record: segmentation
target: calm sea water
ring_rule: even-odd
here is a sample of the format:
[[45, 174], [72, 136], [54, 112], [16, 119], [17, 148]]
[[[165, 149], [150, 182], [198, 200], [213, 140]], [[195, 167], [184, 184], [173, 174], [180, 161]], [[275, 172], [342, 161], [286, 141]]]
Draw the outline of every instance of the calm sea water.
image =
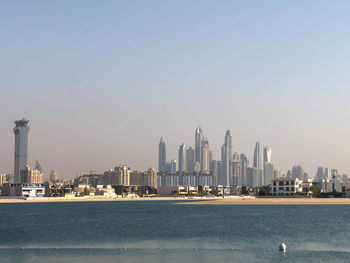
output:
[[[83, 262], [87, 263], [95, 262], [229, 262], [350, 262], [350, 206], [305, 206], [297, 205], [284, 206], [224, 205], [184, 205], [166, 201], [145, 202], [97, 202], [69, 203], [5, 204], [0, 204], [0, 262]], [[282, 242], [287, 243], [287, 251], [283, 253], [278, 252], [278, 245]]]

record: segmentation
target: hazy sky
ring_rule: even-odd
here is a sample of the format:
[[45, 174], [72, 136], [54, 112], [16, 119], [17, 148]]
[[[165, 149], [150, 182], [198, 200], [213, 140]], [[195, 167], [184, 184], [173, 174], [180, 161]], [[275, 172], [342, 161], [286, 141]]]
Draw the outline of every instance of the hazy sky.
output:
[[167, 146], [167, 159], [177, 158], [178, 147], [182, 142], [193, 147], [195, 127], [200, 124], [208, 138], [216, 160], [220, 158], [220, 150], [227, 128], [232, 130], [234, 151], [248, 154], [251, 162], [255, 141], [260, 140], [261, 144], [272, 146], [273, 163], [284, 172], [294, 164], [301, 164], [313, 176], [318, 165], [337, 169], [350, 175], [350, 33], [350, 1], [230, 1], [86, 1], [25, 1], [7, 0], [0, 3], [0, 172], [13, 173], [14, 137], [12, 129], [14, 120], [24, 117], [30, 119], [29, 164], [33, 167], [35, 158], [40, 161], [47, 175], [52, 169], [58, 172], [59, 177], [74, 177], [78, 171], [102, 171], [120, 164], [127, 164], [133, 169], [145, 169], [157, 166], [157, 152], [160, 136], [164, 136]]

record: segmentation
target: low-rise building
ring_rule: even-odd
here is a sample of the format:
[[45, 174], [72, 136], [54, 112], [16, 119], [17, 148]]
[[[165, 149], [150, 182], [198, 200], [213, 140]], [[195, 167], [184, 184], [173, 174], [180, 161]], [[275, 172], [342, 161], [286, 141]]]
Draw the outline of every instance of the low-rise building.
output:
[[46, 184], [45, 182], [45, 197], [64, 197], [69, 196], [73, 194], [74, 185], [70, 184], [60, 183], [51, 183], [47, 182]]
[[198, 187], [192, 186], [178, 186], [178, 194], [181, 195], [198, 195]]
[[15, 183], [17, 184], [11, 183], [13, 184], [6, 183], [8, 184], [3, 184], [3, 196], [12, 196], [33, 197], [44, 197], [45, 195], [45, 188], [44, 184], [23, 184]]
[[312, 190], [312, 186], [314, 186], [314, 185], [311, 179], [307, 179], [303, 181], [302, 182], [301, 184], [302, 188], [302, 192], [307, 195], [309, 196], [313, 194]]
[[158, 192], [159, 196], [169, 196], [176, 195], [178, 190], [178, 186], [162, 186], [158, 187]]
[[96, 189], [87, 184], [80, 184], [74, 188], [74, 191], [75, 195], [79, 197], [80, 196], [87, 196], [94, 195]]
[[218, 196], [228, 196], [232, 195], [232, 187], [229, 186], [219, 185], [216, 187], [218, 194]]
[[302, 193], [302, 180], [299, 180], [299, 178], [291, 178], [281, 177], [279, 178], [275, 178], [272, 180], [271, 189], [271, 194], [274, 195], [290, 195], [290, 196], [294, 195], [298, 193]]
[[346, 198], [350, 198], [350, 189], [347, 189], [345, 190]]
[[74, 180], [74, 184], [75, 186], [82, 185], [91, 185], [92, 187], [96, 187], [99, 183], [101, 175], [102, 174], [94, 173], [90, 172], [89, 174], [83, 174], [81, 173], [77, 175], [77, 176]]
[[197, 196], [208, 190], [209, 193], [209, 188], [207, 188], [199, 186], [164, 186], [158, 188], [159, 194], [161, 196]]
[[156, 188], [148, 186], [144, 186], [134, 185], [130, 186], [120, 185], [112, 185], [112, 188], [114, 188], [115, 192], [116, 195], [125, 197], [127, 196], [136, 195], [141, 197], [144, 196], [151, 196], [158, 195], [158, 192]]
[[111, 185], [105, 185], [107, 186], [101, 185], [97, 185], [95, 193], [95, 196], [113, 197], [117, 196], [116, 195], [115, 190]]

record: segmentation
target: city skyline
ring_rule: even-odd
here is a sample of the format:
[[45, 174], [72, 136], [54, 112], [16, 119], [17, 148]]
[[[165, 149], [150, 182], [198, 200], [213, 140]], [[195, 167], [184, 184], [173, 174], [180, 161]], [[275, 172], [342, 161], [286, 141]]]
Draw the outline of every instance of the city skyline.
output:
[[247, 154], [250, 161], [256, 140], [273, 147], [273, 162], [284, 172], [299, 163], [311, 175], [315, 174], [318, 166], [337, 168], [350, 175], [350, 147], [348, 138], [350, 105], [347, 100], [350, 96], [348, 71], [350, 64], [348, 57], [350, 37], [346, 33], [350, 3], [346, 1], [327, 2], [263, 1], [224, 1], [220, 3], [189, 1], [179, 3], [152, 1], [107, 1], [101, 4], [78, 0], [68, 6], [62, 1], [51, 3], [39, 2], [35, 5], [25, 1], [4, 1], [0, 13], [5, 23], [0, 23], [2, 56], [0, 86], [2, 102], [0, 106], [0, 172], [13, 173], [13, 121], [26, 116], [31, 122], [28, 164], [34, 167], [35, 158], [40, 161], [46, 176], [54, 169], [59, 177], [71, 178], [81, 171], [102, 170], [123, 162], [136, 169], [157, 168], [157, 144], [162, 134], [167, 142], [169, 160], [178, 158], [178, 147], [182, 142], [193, 147], [193, 129], [200, 124], [209, 141], [214, 160], [221, 157], [222, 135], [226, 130], [231, 129], [234, 151]]
[[54, 1], [2, 0], [0, 4], [0, 211], [2, 223], [0, 234], [0, 263], [100, 262], [169, 262], [210, 263], [214, 261], [233, 262], [341, 262], [350, 258], [350, 234], [347, 222], [349, 215], [345, 206], [350, 206], [350, 74], [349, 0], [248, 0], [187, 0], [183, 1], [137, 0], [64, 0]]
[[[213, 159], [212, 151], [209, 147], [209, 140], [203, 133], [201, 127], [197, 125], [194, 138], [195, 150], [183, 143], [179, 146], [178, 155], [178, 162], [175, 158], [167, 163], [166, 143], [162, 135], [158, 145], [158, 172], [151, 167], [146, 172], [132, 169], [127, 165], [115, 166], [114, 171], [110, 168], [102, 173], [93, 171], [89, 173], [79, 173], [73, 180], [75, 185], [81, 182], [97, 185], [98, 183], [109, 184], [113, 182], [132, 187], [132, 183], [138, 186], [141, 182], [148, 188], [146, 181], [155, 187], [157, 183], [161, 187], [191, 186], [218, 187], [224, 189], [240, 189], [244, 192], [247, 187], [251, 189], [258, 187], [269, 186], [274, 183], [273, 192], [277, 195], [276, 181], [290, 179], [300, 180], [295, 182], [308, 185], [321, 183], [323, 191], [329, 191], [331, 186], [334, 191], [335, 186], [338, 192], [342, 191], [342, 184], [348, 184], [348, 175], [340, 172], [337, 168], [317, 167], [317, 173], [310, 176], [301, 165], [295, 165], [284, 174], [272, 163], [272, 146], [263, 146], [263, 168], [261, 163], [260, 141], [256, 142], [253, 154], [253, 163], [249, 167], [249, 158], [243, 153], [233, 152], [231, 129], [226, 131], [223, 144], [221, 148], [221, 161]], [[28, 163], [28, 145], [29, 119], [14, 120], [15, 125], [13, 129], [15, 138], [14, 173], [12, 179], [10, 174], [0, 174], [0, 182], [6, 182], [6, 195], [13, 193], [14, 189], [10, 190], [7, 186], [11, 185], [32, 184], [42, 184], [45, 179], [42, 165], [35, 158], [35, 169], [31, 169]], [[44, 182], [58, 182], [57, 173], [52, 170], [50, 174], [50, 181]], [[130, 173], [137, 174], [130, 182]], [[43, 195], [42, 188], [40, 188], [38, 195]], [[140, 173], [148, 179], [139, 177]], [[31, 195], [36, 196], [33, 191]], [[295, 189], [289, 190], [285, 191], [294, 191]]]
[[[271, 182], [277, 178], [297, 178], [305, 182], [311, 181], [318, 182], [325, 180], [337, 180], [338, 186], [340, 182], [347, 182], [349, 175], [339, 172], [337, 168], [326, 168], [318, 166], [316, 174], [306, 172], [302, 165], [296, 164], [284, 172], [281, 172], [280, 168], [272, 161], [272, 146], [260, 146], [260, 141], [256, 141], [251, 164], [245, 153], [234, 152], [233, 150], [231, 129], [226, 131], [224, 139], [224, 143], [221, 148], [221, 159], [214, 160], [212, 153], [212, 149], [209, 150], [209, 142], [206, 136], [202, 136], [203, 132], [201, 127], [197, 126], [194, 135], [194, 144], [197, 151], [201, 153], [201, 162], [195, 161], [194, 152], [191, 147], [183, 143], [179, 147], [178, 153], [179, 167], [176, 166], [177, 162], [174, 158], [168, 162], [166, 158], [166, 143], [162, 135], [160, 140], [159, 147], [158, 163], [160, 168], [159, 173], [161, 186], [172, 186], [181, 182], [187, 184], [198, 184], [203, 179], [208, 185], [225, 186], [259, 187], [271, 185]], [[206, 168], [205, 162], [210, 165]], [[188, 159], [187, 156], [193, 156]]]
[[[195, 150], [195, 145], [200, 143], [199, 149], [201, 161], [198, 165], [198, 170], [202, 173], [209, 173], [211, 162], [214, 159], [222, 164], [226, 155], [225, 152], [228, 152], [231, 157], [227, 161], [232, 164], [235, 154], [237, 154], [244, 158], [253, 167], [257, 169], [257, 175], [258, 184], [264, 184], [263, 177], [265, 169], [266, 169], [265, 164], [271, 164], [272, 166], [272, 174], [274, 168], [278, 169], [282, 175], [287, 175], [297, 166], [301, 165], [302, 169], [304, 169], [303, 163], [295, 163], [289, 167], [281, 171], [279, 166], [274, 163], [273, 166], [272, 163], [272, 147], [264, 144], [261, 151], [260, 141], [257, 141], [251, 155], [249, 153], [236, 151], [232, 145], [232, 137], [231, 130], [227, 130], [226, 133], [224, 143], [221, 147], [221, 157], [219, 154], [213, 159], [213, 149], [209, 147], [209, 142], [206, 136], [203, 136], [202, 128], [198, 125], [195, 131], [195, 135], [193, 143], [194, 149], [191, 144], [180, 143], [175, 159], [171, 157], [167, 158], [167, 146], [163, 136], [161, 136], [158, 146], [157, 153], [158, 154], [157, 165], [147, 167], [137, 168], [134, 170], [141, 170], [145, 171], [150, 168], [158, 167], [158, 171], [167, 170], [166, 165], [168, 165], [173, 172], [178, 171], [187, 172], [196, 169]], [[20, 121], [14, 121], [16, 125], [14, 129], [15, 137], [14, 143], [15, 147], [15, 151], [22, 152], [21, 156], [15, 153], [14, 158], [15, 165], [14, 172], [6, 172], [6, 174], [13, 174], [15, 179], [16, 169], [19, 171], [25, 167], [29, 163], [28, 160], [28, 136], [29, 128], [26, 124], [30, 121], [23, 117]], [[340, 168], [324, 165], [317, 165], [314, 170], [310, 171], [306, 170], [310, 178], [317, 177], [319, 172], [319, 169], [323, 167], [332, 167], [327, 169], [337, 170]], [[203, 149], [206, 149], [208, 161], [208, 170], [203, 169]], [[23, 144], [20, 148], [19, 139], [19, 135], [18, 128], [25, 129], [23, 132], [25, 139]], [[35, 161], [33, 167], [42, 172], [42, 166], [36, 158], [32, 157], [30, 159]], [[92, 171], [97, 169], [79, 170], [74, 176], [61, 177], [64, 179], [72, 179], [78, 174], [82, 172]], [[50, 176], [50, 172], [54, 171], [50, 168], [47, 168], [45, 175], [46, 180]], [[228, 178], [233, 174], [229, 167], [227, 173], [224, 177]], [[24, 159], [21, 162], [23, 167], [19, 169], [19, 158]], [[180, 151], [184, 160], [182, 165], [180, 161]], [[191, 165], [188, 158], [193, 158], [189, 160], [194, 160], [194, 164]], [[192, 157], [189, 156], [188, 151], [193, 151]], [[117, 161], [112, 165], [119, 165], [122, 163]], [[161, 167], [160, 160], [162, 159], [163, 170]], [[225, 175], [225, 164], [222, 168]], [[344, 170], [339, 169], [344, 174], [348, 174], [342, 171]], [[127, 162], [122, 164], [128, 165]], [[100, 170], [107, 169], [105, 167]], [[174, 156], [173, 154], [169, 156]]]

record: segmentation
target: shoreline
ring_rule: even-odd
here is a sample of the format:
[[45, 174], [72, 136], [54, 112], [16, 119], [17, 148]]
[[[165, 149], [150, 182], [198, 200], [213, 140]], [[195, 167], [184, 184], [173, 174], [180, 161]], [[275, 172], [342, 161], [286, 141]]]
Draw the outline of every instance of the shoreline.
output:
[[273, 198], [242, 198], [236, 199], [230, 199], [212, 200], [208, 200], [197, 202], [187, 202], [182, 204], [201, 205], [350, 205], [350, 198], [277, 198], [279, 197]]
[[32, 198], [28, 199], [18, 198], [0, 198], [0, 204], [24, 203], [48, 203], [71, 202], [125, 202], [136, 201], [140, 202], [155, 201], [185, 201], [189, 200], [190, 201], [201, 200], [205, 201], [212, 200], [216, 200], [216, 198], [198, 197], [189, 198], [187, 197], [149, 197], [127, 198], [109, 198], [81, 197], [69, 198], [59, 197], [42, 197], [38, 198]]
[[75, 198], [40, 198], [26, 199], [28, 200], [17, 198], [0, 198], [0, 204], [33, 203], [56, 203], [79, 202], [125, 202], [136, 201], [140, 202], [155, 201], [183, 201], [175, 204], [198, 205], [350, 205], [350, 198], [280, 198], [276, 197], [268, 198], [242, 197], [228, 197], [224, 198], [206, 197], [195, 197], [191, 198], [185, 197], [151, 197], [129, 198], [103, 198], [81, 197]]

